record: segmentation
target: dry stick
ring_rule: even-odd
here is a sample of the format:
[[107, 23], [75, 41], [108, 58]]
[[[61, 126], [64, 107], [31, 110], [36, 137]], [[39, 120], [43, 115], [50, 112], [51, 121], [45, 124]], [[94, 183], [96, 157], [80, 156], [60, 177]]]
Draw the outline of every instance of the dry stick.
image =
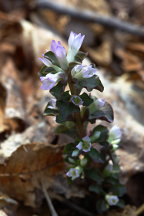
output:
[[72, 209], [73, 209], [81, 214], [83, 214], [83, 216], [85, 215], [86, 216], [95, 216], [95, 214], [91, 213], [88, 211], [84, 209], [69, 201], [62, 199], [60, 200], [64, 202], [63, 203]]
[[58, 215], [53, 205], [49, 196], [46, 188], [44, 184], [42, 182], [42, 189], [47, 202], [49, 207], [50, 212], [52, 216], [58, 216]]
[[75, 8], [71, 7], [67, 7], [56, 2], [47, 0], [37, 0], [36, 3], [36, 8], [39, 9], [50, 9], [57, 12], [61, 14], [65, 14], [82, 20], [96, 23], [100, 24], [106, 27], [112, 28], [128, 33], [142, 37], [144, 37], [144, 27], [131, 24], [127, 22], [122, 21], [114, 17], [112, 17], [101, 15], [95, 12], [87, 11], [89, 10], [79, 10]]
[[136, 210], [135, 215], [137, 216], [144, 212], [144, 204], [143, 204]]

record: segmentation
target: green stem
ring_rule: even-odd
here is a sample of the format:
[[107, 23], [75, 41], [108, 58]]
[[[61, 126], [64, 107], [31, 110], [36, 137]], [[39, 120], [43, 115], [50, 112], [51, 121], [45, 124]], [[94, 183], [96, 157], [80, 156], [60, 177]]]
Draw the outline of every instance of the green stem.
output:
[[[80, 112], [78, 112], [74, 114], [74, 118], [76, 125], [77, 132], [80, 138], [84, 137], [85, 135], [85, 130], [83, 124], [82, 118], [81, 117]], [[71, 75], [71, 71], [68, 71], [68, 83], [71, 94], [72, 95], [77, 95], [76, 89], [75, 88], [73, 84], [72, 76]]]

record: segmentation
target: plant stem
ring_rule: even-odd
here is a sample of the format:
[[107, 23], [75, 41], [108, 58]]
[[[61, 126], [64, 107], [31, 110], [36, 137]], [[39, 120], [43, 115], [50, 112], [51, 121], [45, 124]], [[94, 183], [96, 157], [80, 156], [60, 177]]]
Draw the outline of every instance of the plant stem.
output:
[[[85, 130], [83, 124], [82, 118], [81, 117], [80, 112], [78, 112], [74, 114], [74, 118], [76, 125], [77, 132], [80, 138], [84, 137], [85, 135]], [[72, 95], [77, 95], [76, 89], [75, 88], [73, 84], [72, 76], [71, 75], [71, 71], [68, 71], [68, 83], [71, 94]]]

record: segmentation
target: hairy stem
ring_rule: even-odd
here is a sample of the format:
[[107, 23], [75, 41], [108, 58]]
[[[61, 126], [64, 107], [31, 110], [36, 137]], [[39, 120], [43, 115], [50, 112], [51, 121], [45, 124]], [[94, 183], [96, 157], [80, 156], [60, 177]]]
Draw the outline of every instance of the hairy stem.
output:
[[[74, 118], [76, 125], [77, 132], [80, 138], [84, 137], [85, 135], [85, 130], [83, 124], [82, 118], [81, 117], [80, 112], [78, 112], [74, 114]], [[77, 93], [73, 84], [72, 76], [71, 75], [71, 71], [68, 71], [68, 83], [71, 94], [72, 95], [77, 95]]]

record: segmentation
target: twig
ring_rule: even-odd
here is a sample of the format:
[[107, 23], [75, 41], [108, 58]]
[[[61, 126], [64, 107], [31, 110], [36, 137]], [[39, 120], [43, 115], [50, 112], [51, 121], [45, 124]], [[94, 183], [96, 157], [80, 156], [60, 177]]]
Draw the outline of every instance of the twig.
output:
[[58, 216], [58, 215], [54, 207], [48, 194], [47, 189], [46, 189], [44, 184], [42, 182], [42, 189], [44, 194], [49, 207], [49, 209], [51, 213], [52, 216]]
[[65, 204], [72, 209], [73, 209], [78, 212], [84, 216], [95, 216], [95, 214], [93, 214], [88, 211], [84, 209], [69, 201], [65, 200], [62, 198], [61, 197], [61, 201]]
[[71, 7], [68, 7], [61, 4], [59, 4], [55, 1], [49, 0], [37, 0], [36, 3], [36, 9], [50, 9], [57, 12], [61, 14], [65, 14], [82, 20], [96, 23], [103, 25], [103, 26], [115, 29], [128, 33], [142, 37], [144, 37], [144, 27], [131, 24], [127, 22], [122, 21], [114, 17], [112, 17], [101, 15], [95, 12], [93, 12], [86, 10], [79, 10], [75, 8]]

